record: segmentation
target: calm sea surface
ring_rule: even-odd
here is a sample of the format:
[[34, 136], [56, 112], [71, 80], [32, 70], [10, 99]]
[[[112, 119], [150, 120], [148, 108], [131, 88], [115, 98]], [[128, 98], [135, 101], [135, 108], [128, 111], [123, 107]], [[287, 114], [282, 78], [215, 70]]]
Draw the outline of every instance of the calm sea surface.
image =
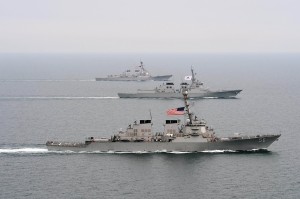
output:
[[[172, 198], [300, 198], [300, 160], [299, 156], [300, 148], [300, 54], [99, 54], [0, 54], [0, 198]], [[173, 81], [178, 85], [184, 76], [189, 74], [192, 65], [198, 77], [210, 89], [244, 89], [237, 99], [205, 99], [192, 101], [192, 110], [200, 117], [206, 119], [207, 123], [213, 127], [219, 136], [226, 136], [234, 133], [253, 134], [282, 134], [279, 140], [272, 145], [267, 153], [227, 153], [217, 152], [185, 154], [171, 153], [131, 153], [133, 154], [49, 152], [44, 145], [47, 140], [83, 141], [87, 136], [109, 136], [136, 120], [150, 118], [149, 110], [151, 110], [154, 124], [153, 131], [163, 130], [163, 121], [167, 118], [165, 110], [183, 105], [181, 100], [143, 99], [119, 99], [116, 93], [125, 91], [132, 92], [139, 88], [150, 89], [158, 86], [161, 82], [95, 82], [94, 78], [119, 73], [138, 64], [140, 60], [144, 61], [145, 67], [154, 75], [174, 74]]]

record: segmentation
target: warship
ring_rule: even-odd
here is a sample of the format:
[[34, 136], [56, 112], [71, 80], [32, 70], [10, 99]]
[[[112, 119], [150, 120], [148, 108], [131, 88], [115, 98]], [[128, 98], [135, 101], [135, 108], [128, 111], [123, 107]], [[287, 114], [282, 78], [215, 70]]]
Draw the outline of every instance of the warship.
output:
[[167, 82], [154, 89], [148, 90], [144, 90], [140, 89], [135, 93], [118, 93], [119, 98], [183, 98], [182, 92], [186, 90], [189, 92], [189, 97], [192, 98], [233, 98], [243, 90], [238, 89], [236, 90], [211, 90], [207, 88], [205, 88], [203, 83], [196, 79], [195, 74], [192, 67], [191, 71], [192, 75], [190, 76], [186, 76], [185, 79], [186, 80], [190, 81], [191, 79], [191, 84], [190, 84], [186, 82], [182, 82], [179, 89], [176, 89], [173, 82]]
[[205, 119], [198, 119], [190, 110], [188, 100], [188, 91], [183, 92], [185, 106], [183, 107], [182, 112], [186, 118], [184, 124], [178, 119], [171, 119], [165, 120], [164, 127], [164, 131], [153, 133], [152, 130], [152, 119], [136, 121], [128, 126], [126, 130], [121, 130], [110, 137], [103, 137], [97, 138], [93, 136], [86, 138], [85, 142], [73, 142], [47, 141], [46, 145], [49, 151], [63, 151], [86, 152], [170, 152], [193, 152], [220, 151], [246, 151], [267, 150], [268, 147], [281, 136], [281, 134], [265, 135], [258, 134], [250, 136], [243, 136], [240, 134], [235, 134], [229, 137], [218, 137], [212, 128], [207, 126]]
[[107, 77], [101, 78], [95, 78], [97, 82], [98, 81], [147, 81], [151, 80], [158, 81], [167, 81], [173, 76], [171, 75], [152, 76], [151, 75], [146, 69], [145, 69], [142, 61], [141, 61], [139, 66], [135, 67], [135, 69], [133, 70], [128, 69], [121, 74], [119, 75], [108, 75]]

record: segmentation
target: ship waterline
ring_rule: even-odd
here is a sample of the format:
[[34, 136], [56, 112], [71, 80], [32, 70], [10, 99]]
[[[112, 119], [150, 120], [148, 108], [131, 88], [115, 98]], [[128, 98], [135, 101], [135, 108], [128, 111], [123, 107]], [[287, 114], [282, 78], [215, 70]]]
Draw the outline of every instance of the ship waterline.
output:
[[[139, 92], [137, 93], [118, 93], [118, 96], [121, 98], [173, 98], [182, 99], [183, 97], [182, 93], [178, 92], [169, 93], [163, 92]], [[189, 94], [189, 98], [235, 98], [237, 94], [238, 94], [243, 90], [222, 90], [218, 91], [208, 91], [204, 92], [192, 93]]]
[[153, 76], [145, 69], [142, 61], [141, 61], [139, 66], [135, 67], [135, 69], [131, 70], [129, 69], [125, 71], [121, 74], [117, 75], [109, 75], [106, 77], [96, 77], [95, 80], [98, 81], [151, 81], [149, 80], [158, 81], [167, 81], [173, 76], [171, 75], [167, 75]]
[[135, 77], [126, 76], [128, 77], [124, 76], [125, 77], [119, 76], [110, 76], [102, 78], [95, 78], [96, 81], [147, 81], [151, 80], [156, 81], [167, 81], [173, 76], [171, 75], [162, 75], [160, 76], [144, 76], [146, 77], [140, 76], [133, 76]]
[[168, 82], [164, 83], [153, 89], [148, 90], [142, 89], [138, 89], [136, 93], [118, 93], [119, 98], [183, 98], [183, 94], [181, 94], [185, 91], [189, 91], [189, 98], [234, 98], [242, 91], [241, 89], [227, 90], [211, 90], [207, 88], [205, 88], [203, 83], [196, 79], [196, 75], [191, 67], [191, 76], [186, 76], [186, 78], [187, 82], [183, 82], [180, 84], [180, 88], [175, 88], [174, 83], [172, 82]]
[[190, 112], [189, 105], [187, 101], [188, 97], [188, 93], [186, 90], [183, 94], [185, 107], [182, 111], [187, 117], [183, 125], [179, 119], [169, 119], [164, 122], [164, 131], [155, 133], [152, 132], [152, 119], [141, 120], [129, 125], [125, 131], [121, 130], [109, 138], [102, 138], [88, 137], [85, 142], [71, 142], [47, 141], [46, 145], [49, 150], [58, 150], [77, 151], [75, 152], [84, 151], [92, 152], [95, 151], [106, 152], [110, 151], [123, 152], [133, 152], [137, 151], [148, 152], [166, 151], [170, 152], [174, 151], [181, 152], [200, 152], [210, 150], [221, 150], [244, 151], [259, 149], [266, 149], [276, 140], [280, 137], [280, 134], [276, 135], [263, 135], [257, 134], [254, 136], [243, 136], [240, 134], [236, 134], [232, 137], [220, 137], [216, 136], [214, 129], [208, 126], [204, 119], [199, 119]]
[[182, 138], [187, 140], [172, 142], [127, 142], [93, 141], [86, 141], [85, 143], [75, 142], [47, 142], [47, 146], [48, 150], [55, 151], [63, 151], [86, 152], [93, 152], [97, 151], [102, 152], [164, 152], [200, 152], [216, 150], [227, 151], [248, 151], [262, 149], [266, 149], [276, 140], [281, 136], [279, 135], [263, 135], [265, 136], [243, 137], [238, 138], [234, 137], [222, 138], [225, 139], [220, 141], [214, 142], [197, 142], [197, 138], [196, 140], [186, 138]]

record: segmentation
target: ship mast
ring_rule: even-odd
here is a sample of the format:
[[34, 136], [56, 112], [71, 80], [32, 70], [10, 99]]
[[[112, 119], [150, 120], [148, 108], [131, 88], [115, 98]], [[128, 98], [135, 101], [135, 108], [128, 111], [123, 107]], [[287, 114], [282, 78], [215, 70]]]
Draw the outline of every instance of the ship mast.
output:
[[186, 111], [189, 118], [189, 124], [192, 124], [192, 113], [190, 113], [189, 105], [187, 100], [188, 96], [188, 92], [186, 91], [183, 92], [185, 107]]
[[150, 76], [149, 72], [144, 68], [143, 61], [140, 61], [140, 66], [138, 66], [142, 69], [141, 70], [140, 74], [144, 76], [147, 75], [145, 76]]
[[191, 79], [193, 84], [195, 81], [195, 75], [192, 67], [191, 66], [192, 77], [193, 78]]

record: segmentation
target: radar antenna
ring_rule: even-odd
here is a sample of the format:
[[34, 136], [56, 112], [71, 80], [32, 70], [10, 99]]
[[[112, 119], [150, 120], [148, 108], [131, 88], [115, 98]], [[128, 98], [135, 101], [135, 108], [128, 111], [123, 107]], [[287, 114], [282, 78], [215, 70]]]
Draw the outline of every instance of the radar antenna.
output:
[[191, 67], [192, 79], [192, 83], [196, 82], [195, 81], [195, 75], [192, 65]]
[[152, 116], [151, 109], [149, 109], [149, 111], [151, 122], [151, 127], [153, 125], [152, 120]]
[[188, 97], [188, 91], [184, 91], [183, 93], [185, 106], [186, 112], [189, 118], [189, 124], [192, 124], [192, 113], [190, 113], [189, 105], [187, 101]]

